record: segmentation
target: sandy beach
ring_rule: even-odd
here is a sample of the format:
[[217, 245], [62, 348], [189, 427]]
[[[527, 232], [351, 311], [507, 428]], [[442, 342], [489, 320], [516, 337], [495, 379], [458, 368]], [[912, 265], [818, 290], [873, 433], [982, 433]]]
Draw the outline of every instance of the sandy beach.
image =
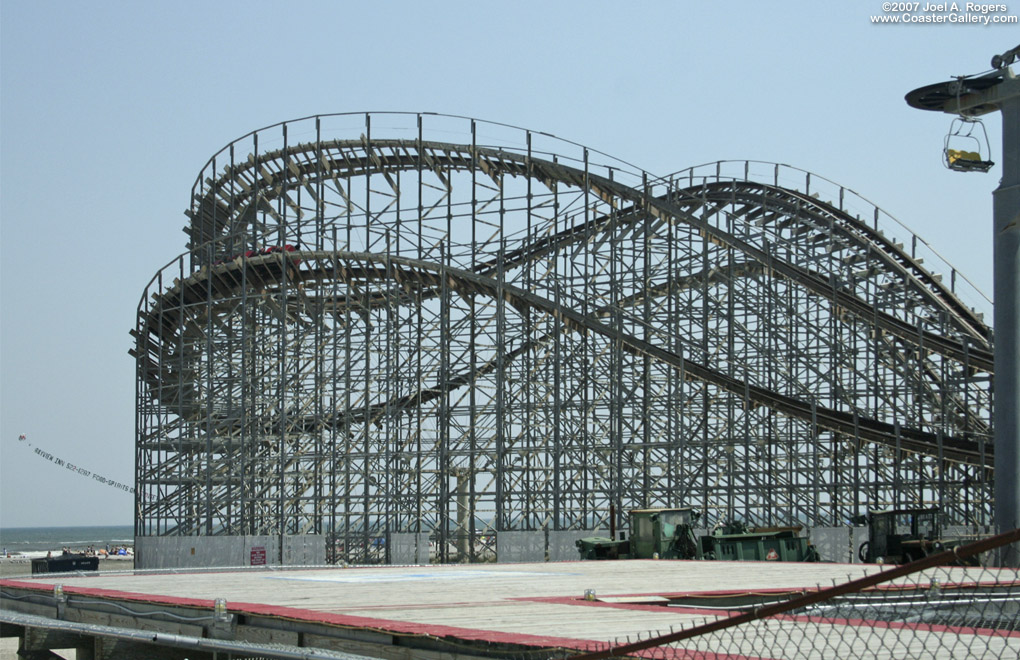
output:
[[[31, 558], [15, 557], [10, 558], [4, 557], [0, 557], [0, 578], [7, 578], [31, 575]], [[129, 555], [123, 558], [111, 559], [100, 559], [99, 564], [99, 571], [115, 571], [132, 570], [134, 567], [134, 561], [133, 556]]]

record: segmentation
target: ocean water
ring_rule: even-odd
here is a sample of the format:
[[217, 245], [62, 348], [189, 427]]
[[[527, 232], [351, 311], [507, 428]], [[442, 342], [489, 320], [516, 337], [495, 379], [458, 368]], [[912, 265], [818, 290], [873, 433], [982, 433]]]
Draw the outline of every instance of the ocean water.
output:
[[0, 544], [5, 555], [35, 557], [44, 556], [49, 550], [58, 555], [63, 548], [69, 548], [73, 551], [84, 551], [90, 546], [96, 550], [117, 547], [132, 547], [134, 543], [134, 530], [132, 525], [119, 526], [55, 527], [13, 528], [0, 528]]

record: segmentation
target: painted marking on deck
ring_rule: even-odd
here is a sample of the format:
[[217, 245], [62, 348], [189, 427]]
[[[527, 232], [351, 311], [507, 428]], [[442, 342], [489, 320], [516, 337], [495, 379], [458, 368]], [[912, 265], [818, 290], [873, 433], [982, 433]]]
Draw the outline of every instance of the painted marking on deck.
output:
[[458, 580], [492, 578], [515, 578], [546, 579], [551, 576], [567, 577], [580, 575], [579, 573], [561, 572], [485, 571], [457, 570], [459, 571], [448, 571], [396, 574], [365, 574], [355, 570], [348, 573], [321, 575], [286, 575], [282, 574], [261, 576], [263, 579], [314, 582], [343, 583], [377, 583]]

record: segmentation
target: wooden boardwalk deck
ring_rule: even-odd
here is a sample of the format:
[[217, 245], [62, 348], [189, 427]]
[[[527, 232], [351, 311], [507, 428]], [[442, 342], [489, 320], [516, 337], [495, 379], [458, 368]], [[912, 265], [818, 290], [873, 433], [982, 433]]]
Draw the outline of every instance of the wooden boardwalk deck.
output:
[[[811, 590], [856, 578], [879, 567], [833, 564], [667, 561], [632, 561], [301, 569], [297, 570], [224, 570], [198, 573], [58, 575], [0, 581], [5, 594], [4, 609], [26, 601], [7, 599], [6, 594], [50, 593], [59, 582], [81, 620], [101, 625], [136, 626], [153, 625], [153, 621], [123, 614], [103, 604], [115, 603], [159, 611], [172, 609], [192, 615], [210, 610], [215, 599], [226, 599], [229, 612], [234, 615], [233, 638], [317, 647], [383, 657], [467, 657], [504, 649], [559, 647], [582, 648], [688, 627], [721, 616], [702, 605], [738, 594], [764, 595]], [[680, 643], [682, 649], [699, 649], [714, 657], [777, 657], [775, 648], [788, 648], [809, 637], [812, 641], [795, 657], [913, 657], [925, 648], [934, 657], [1020, 657], [1020, 635], [979, 630], [920, 625], [908, 626], [857, 620], [808, 621], [797, 617], [783, 617], [752, 628], [731, 629], [723, 636]], [[943, 580], [970, 584], [996, 575], [986, 569], [939, 569]], [[665, 601], [696, 593], [704, 597], [696, 606], [664, 606]], [[180, 623], [170, 629], [180, 634], [204, 634], [200, 626]], [[25, 605], [23, 611], [43, 615], [53, 607]], [[597, 601], [584, 600], [585, 590], [594, 590]], [[1012, 584], [1017, 573], [1010, 570], [1003, 578]]]

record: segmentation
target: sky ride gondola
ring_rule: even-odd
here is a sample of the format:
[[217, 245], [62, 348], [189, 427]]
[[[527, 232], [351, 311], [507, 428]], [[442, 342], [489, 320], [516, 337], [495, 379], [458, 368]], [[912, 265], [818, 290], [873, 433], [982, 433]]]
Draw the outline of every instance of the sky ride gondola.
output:
[[987, 133], [982, 121], [978, 118], [961, 115], [953, 119], [948, 133], [945, 139], [943, 152], [945, 165], [949, 170], [964, 172], [988, 172], [995, 163], [990, 159], [990, 148]]

